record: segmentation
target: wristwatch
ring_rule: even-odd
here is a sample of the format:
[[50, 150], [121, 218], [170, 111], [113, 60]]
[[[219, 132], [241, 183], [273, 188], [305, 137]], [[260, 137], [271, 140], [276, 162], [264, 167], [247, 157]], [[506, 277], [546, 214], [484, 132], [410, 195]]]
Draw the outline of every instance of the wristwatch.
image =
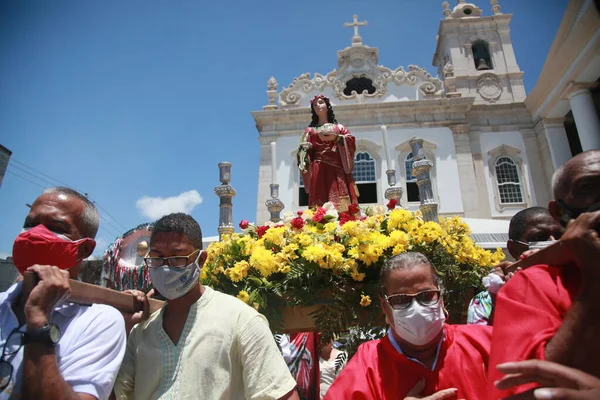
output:
[[58, 325], [54, 323], [49, 323], [44, 326], [40, 328], [29, 330], [24, 334], [23, 344], [38, 343], [43, 344], [49, 347], [55, 347], [58, 343], [61, 337], [61, 331]]

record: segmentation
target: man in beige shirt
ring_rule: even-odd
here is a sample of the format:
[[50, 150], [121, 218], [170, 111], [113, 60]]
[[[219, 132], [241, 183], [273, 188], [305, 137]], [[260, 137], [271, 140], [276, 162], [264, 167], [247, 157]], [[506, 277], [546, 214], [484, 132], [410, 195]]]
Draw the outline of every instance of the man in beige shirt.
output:
[[[298, 400], [295, 388], [296, 384], [278, 350], [265, 317], [236, 298], [216, 291], [199, 283], [200, 269], [207, 257], [203, 251], [200, 226], [191, 216], [177, 212], [159, 219], [154, 225], [150, 241], [150, 250], [145, 260], [155, 289], [168, 300], [162, 308], [134, 327], [129, 335], [125, 357], [117, 378], [114, 391], [118, 399], [232, 399], [275, 399]], [[147, 304], [147, 300], [140, 291], [141, 299]]]

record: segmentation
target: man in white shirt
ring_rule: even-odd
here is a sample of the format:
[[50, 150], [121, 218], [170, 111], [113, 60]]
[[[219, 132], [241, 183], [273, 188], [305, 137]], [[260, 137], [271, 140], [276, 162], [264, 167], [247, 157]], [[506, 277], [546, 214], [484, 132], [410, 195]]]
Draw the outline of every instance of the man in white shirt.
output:
[[[296, 384], [279, 352], [265, 317], [238, 299], [204, 286], [199, 281], [200, 269], [206, 259], [206, 254], [202, 249], [202, 236], [200, 226], [191, 216], [181, 213], [164, 216], [154, 224], [151, 237], [149, 255], [145, 258], [155, 290], [167, 299], [162, 309], [151, 315], [149, 319], [136, 325], [129, 334], [126, 353], [115, 386], [115, 393], [118, 399], [204, 399], [209, 400], [266, 399], [280, 399], [299, 400], [295, 390]], [[143, 292], [136, 292], [148, 310], [148, 304]]]
[[26, 298], [23, 292], [23, 282], [19, 282], [0, 295], [0, 345], [2, 349], [0, 364], [0, 399], [77, 399], [82, 400], [105, 399], [109, 396], [125, 350], [125, 333], [123, 317], [116, 309], [104, 305], [82, 306], [65, 301], [70, 291], [69, 278], [77, 279], [81, 261], [91, 255], [95, 247], [94, 239], [99, 225], [99, 217], [94, 205], [84, 196], [68, 188], [58, 187], [48, 189], [34, 202], [27, 217], [22, 231], [15, 240], [13, 248], [13, 262], [21, 274], [27, 271], [35, 272], [39, 281]]

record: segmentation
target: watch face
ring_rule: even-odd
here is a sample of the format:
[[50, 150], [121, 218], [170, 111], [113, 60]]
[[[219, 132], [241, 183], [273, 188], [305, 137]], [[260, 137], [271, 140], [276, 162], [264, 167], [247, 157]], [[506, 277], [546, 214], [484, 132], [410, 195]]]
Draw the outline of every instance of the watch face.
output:
[[50, 338], [53, 343], [58, 343], [61, 337], [61, 332], [59, 327], [57, 327], [59, 326], [54, 324], [50, 326], [49, 335]]

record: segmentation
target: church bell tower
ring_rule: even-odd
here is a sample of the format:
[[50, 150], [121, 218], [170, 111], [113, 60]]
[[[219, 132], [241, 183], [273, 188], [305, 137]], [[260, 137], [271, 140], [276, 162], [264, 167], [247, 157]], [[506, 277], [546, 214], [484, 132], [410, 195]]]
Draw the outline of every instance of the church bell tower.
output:
[[490, 0], [492, 16], [484, 16], [481, 8], [464, 0], [458, 0], [456, 5], [452, 10], [447, 0], [443, 4], [443, 17], [439, 26], [436, 50], [432, 64], [438, 68], [439, 77], [443, 77], [447, 97], [475, 97], [475, 104], [496, 103], [501, 104], [523, 102], [526, 96], [522, 78], [523, 74], [517, 63], [510, 35], [511, 14], [502, 14], [497, 0]]

